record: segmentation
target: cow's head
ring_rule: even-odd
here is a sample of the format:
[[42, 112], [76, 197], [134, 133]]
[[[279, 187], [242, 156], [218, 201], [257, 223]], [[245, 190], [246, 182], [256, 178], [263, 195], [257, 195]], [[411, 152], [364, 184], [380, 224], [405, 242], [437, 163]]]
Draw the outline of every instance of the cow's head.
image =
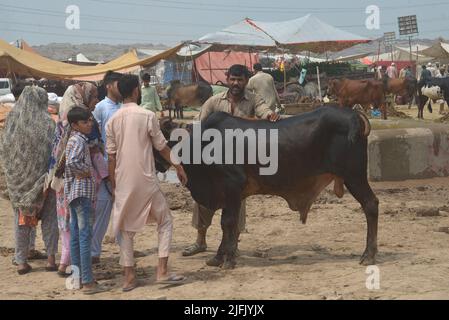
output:
[[[179, 128], [185, 128], [188, 126], [184, 124], [172, 121], [169, 117], [162, 117], [159, 121], [160, 128], [165, 138], [168, 142], [168, 146], [172, 148], [176, 141], [170, 141], [170, 136], [173, 130]], [[166, 172], [170, 168], [170, 164], [162, 157], [158, 151], [154, 149], [155, 166], [157, 171], [162, 172]]]

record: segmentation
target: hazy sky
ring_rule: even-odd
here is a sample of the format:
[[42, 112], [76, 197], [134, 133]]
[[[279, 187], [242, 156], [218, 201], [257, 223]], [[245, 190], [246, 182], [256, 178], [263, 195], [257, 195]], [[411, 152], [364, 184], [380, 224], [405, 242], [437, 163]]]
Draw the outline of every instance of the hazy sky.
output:
[[[279, 21], [297, 18], [310, 13], [331, 24], [353, 33], [371, 38], [375, 38], [389, 31], [395, 31], [398, 36], [397, 16], [416, 14], [421, 38], [435, 38], [439, 36], [449, 39], [449, 0], [343, 0], [339, 1], [323, 0], [308, 1], [296, 0], [271, 1], [265, 0], [124, 0], [51, 0], [43, 1], [1, 0], [0, 38], [9, 41], [22, 38], [34, 45], [55, 42], [86, 43], [107, 43], [112, 44], [137, 42], [172, 45], [184, 40], [195, 40], [207, 33], [217, 31], [246, 17], [264, 21]], [[368, 15], [364, 11], [368, 5], [377, 5], [380, 9], [380, 30], [369, 30], [364, 26]], [[65, 12], [68, 5], [77, 5], [80, 10], [80, 30], [68, 30], [65, 25], [67, 16]]]

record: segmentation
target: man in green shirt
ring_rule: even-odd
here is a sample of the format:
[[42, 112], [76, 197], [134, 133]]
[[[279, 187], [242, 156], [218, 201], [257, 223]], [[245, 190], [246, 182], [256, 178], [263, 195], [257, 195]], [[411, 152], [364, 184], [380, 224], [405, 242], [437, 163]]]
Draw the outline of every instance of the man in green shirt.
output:
[[162, 106], [157, 92], [155, 87], [150, 85], [151, 76], [146, 73], [142, 76], [143, 84], [141, 91], [141, 102], [140, 106], [155, 113], [157, 115], [158, 110], [160, 112], [160, 116], [163, 117], [164, 115], [162, 110]]

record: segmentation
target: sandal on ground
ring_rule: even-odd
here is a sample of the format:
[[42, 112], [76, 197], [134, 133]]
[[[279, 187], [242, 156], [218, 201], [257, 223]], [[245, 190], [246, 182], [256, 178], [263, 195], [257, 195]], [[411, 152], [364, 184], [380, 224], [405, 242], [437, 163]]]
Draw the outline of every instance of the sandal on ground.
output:
[[22, 269], [18, 269], [17, 271], [19, 275], [23, 275], [29, 273], [32, 269], [32, 267], [28, 264], [26, 264], [26, 267]]
[[66, 271], [58, 270], [57, 271], [57, 275], [63, 278], [67, 278], [71, 276], [72, 274], [72, 272], [68, 273]]
[[96, 282], [94, 283], [96, 284], [95, 286], [91, 288], [83, 287], [81, 290], [83, 294], [87, 295], [91, 295], [104, 292], [107, 290]]
[[52, 266], [46, 266], [45, 269], [47, 272], [54, 272], [58, 271], [58, 267], [59, 267], [58, 265], [54, 265]]
[[181, 275], [172, 274], [165, 278], [157, 280], [156, 281], [157, 284], [183, 284], [187, 279], [186, 277]]
[[133, 290], [141, 285], [140, 281], [136, 280], [130, 285], [130, 286], [122, 288], [122, 291], [125, 292], [129, 292]]
[[206, 251], [207, 247], [206, 245], [200, 245], [196, 243], [195, 243], [191, 245], [187, 247], [186, 247], [182, 253], [183, 256], [191, 256]]

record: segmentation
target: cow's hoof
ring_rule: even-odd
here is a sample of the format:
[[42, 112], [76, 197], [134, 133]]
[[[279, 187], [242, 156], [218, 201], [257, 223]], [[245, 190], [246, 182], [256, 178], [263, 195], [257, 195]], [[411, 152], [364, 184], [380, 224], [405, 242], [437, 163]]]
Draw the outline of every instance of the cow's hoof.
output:
[[206, 261], [206, 265], [215, 267], [219, 267], [223, 265], [223, 260], [220, 259], [216, 257], [214, 257]]
[[376, 263], [374, 255], [370, 255], [365, 252], [361, 257], [360, 260], [360, 264], [366, 266], [371, 265], [375, 265]]
[[228, 270], [230, 269], [234, 269], [236, 265], [236, 262], [231, 260], [226, 260], [222, 266], [222, 269]]

